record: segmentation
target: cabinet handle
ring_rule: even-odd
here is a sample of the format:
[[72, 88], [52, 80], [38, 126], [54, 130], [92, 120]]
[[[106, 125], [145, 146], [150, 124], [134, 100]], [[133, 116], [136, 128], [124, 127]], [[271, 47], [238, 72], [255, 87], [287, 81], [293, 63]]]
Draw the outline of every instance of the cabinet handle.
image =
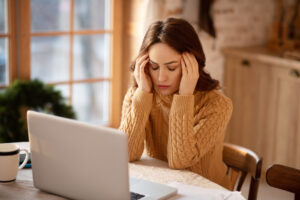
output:
[[241, 63], [243, 67], [250, 67], [250, 61], [248, 60], [242, 60], [242, 62]]
[[290, 75], [294, 77], [299, 78], [300, 76], [300, 72], [298, 70], [294, 69], [293, 69], [290, 71]]

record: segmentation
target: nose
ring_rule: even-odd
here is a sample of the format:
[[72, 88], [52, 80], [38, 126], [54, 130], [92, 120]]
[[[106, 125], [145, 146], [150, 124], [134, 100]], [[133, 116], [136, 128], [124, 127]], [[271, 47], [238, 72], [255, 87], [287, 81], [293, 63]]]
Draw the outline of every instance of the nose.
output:
[[166, 70], [162, 69], [160, 70], [159, 71], [159, 75], [158, 80], [159, 82], [163, 82], [167, 80], [168, 79], [168, 75]]

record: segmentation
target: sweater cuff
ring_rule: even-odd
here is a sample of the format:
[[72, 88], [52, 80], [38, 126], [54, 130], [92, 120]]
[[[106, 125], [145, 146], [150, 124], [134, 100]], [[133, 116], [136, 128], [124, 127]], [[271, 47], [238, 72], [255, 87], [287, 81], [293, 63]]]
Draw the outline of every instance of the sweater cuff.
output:
[[191, 112], [193, 115], [194, 105], [194, 95], [179, 95], [175, 94], [172, 103], [172, 109], [171, 107], [172, 112], [176, 112], [178, 114], [186, 114]]
[[152, 105], [153, 97], [153, 93], [149, 93], [145, 92], [142, 90], [138, 88], [135, 92], [133, 96], [133, 102], [135, 106], [136, 106], [138, 110], [141, 110], [146, 112], [150, 112]]

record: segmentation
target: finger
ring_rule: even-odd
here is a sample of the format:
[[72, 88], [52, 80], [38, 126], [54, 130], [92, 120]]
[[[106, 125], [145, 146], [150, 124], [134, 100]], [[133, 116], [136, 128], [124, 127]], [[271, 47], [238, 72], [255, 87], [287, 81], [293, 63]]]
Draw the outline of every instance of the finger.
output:
[[185, 66], [185, 68], [187, 73], [191, 73], [191, 67], [188, 59], [186, 53], [183, 54], [183, 59]]
[[143, 55], [139, 58], [140, 62], [140, 63], [144, 61], [146, 58], [147, 60], [148, 54], [149, 53], [147, 53]]
[[197, 60], [195, 56], [193, 56], [193, 61], [195, 68], [194, 67], [194, 72], [198, 77], [199, 73], [199, 65]]
[[143, 80], [147, 78], [147, 75], [145, 71], [145, 67], [146, 67], [149, 60], [148, 58], [147, 60], [146, 60], [141, 64], [140, 69], [141, 67], [140, 76], [142, 80], [143, 78]]
[[146, 54], [145, 54], [137, 59], [136, 64], [137, 66], [141, 65], [142, 62], [148, 57], [148, 53]]
[[193, 69], [193, 73], [196, 74], [198, 73], [198, 63], [194, 54], [190, 53], [189, 55], [189, 59], [192, 64]]
[[139, 77], [139, 74], [137, 68], [137, 66], [134, 72], [134, 77], [138, 85], [139, 85], [139, 79], [140, 81]]
[[145, 66], [146, 68], [148, 61], [149, 63], [149, 58], [148, 58], [145, 60], [144, 61], [141, 65], [141, 71], [142, 75], [146, 75], [145, 70]]
[[[195, 62], [195, 57], [192, 53], [188, 53], [187, 56], [192, 66], [195, 67], [195, 63], [194, 60]], [[194, 68], [193, 67], [193, 69], [194, 69]]]
[[140, 57], [138, 65], [139, 65], [139, 69], [141, 69], [141, 66], [144, 61], [148, 58], [148, 54], [146, 54]]
[[185, 76], [186, 76], [187, 72], [186, 66], [182, 55], [181, 62], [180, 60], [182, 69], [182, 75]]
[[139, 60], [136, 60], [134, 67], [134, 74], [137, 74], [138, 72], [138, 68], [137, 61]]
[[193, 73], [194, 71], [193, 67], [194, 67], [192, 62], [191, 59], [191, 55], [188, 53], [186, 53], [185, 56], [185, 60], [187, 67], [188, 72]]
[[141, 67], [141, 63], [139, 63], [137, 67], [138, 69], [138, 76], [141, 81], [141, 74], [142, 76], [141, 72], [142, 74]]
[[137, 83], [139, 84], [139, 83], [141, 79], [141, 66], [140, 66], [142, 61], [147, 57], [148, 57], [148, 53], [144, 54], [144, 55], [137, 58], [134, 71], [134, 75]]
[[139, 64], [140, 66], [139, 62], [140, 64], [140, 59], [139, 57], [136, 61], [135, 66], [135, 71], [138, 75], [139, 69]]

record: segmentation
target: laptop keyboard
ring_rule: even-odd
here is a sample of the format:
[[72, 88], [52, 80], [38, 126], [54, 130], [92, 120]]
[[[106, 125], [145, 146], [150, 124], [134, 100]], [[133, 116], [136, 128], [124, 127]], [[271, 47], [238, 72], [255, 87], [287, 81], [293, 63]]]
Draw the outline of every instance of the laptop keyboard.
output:
[[144, 197], [145, 196], [137, 193], [131, 192], [131, 200], [136, 200], [140, 199]]

